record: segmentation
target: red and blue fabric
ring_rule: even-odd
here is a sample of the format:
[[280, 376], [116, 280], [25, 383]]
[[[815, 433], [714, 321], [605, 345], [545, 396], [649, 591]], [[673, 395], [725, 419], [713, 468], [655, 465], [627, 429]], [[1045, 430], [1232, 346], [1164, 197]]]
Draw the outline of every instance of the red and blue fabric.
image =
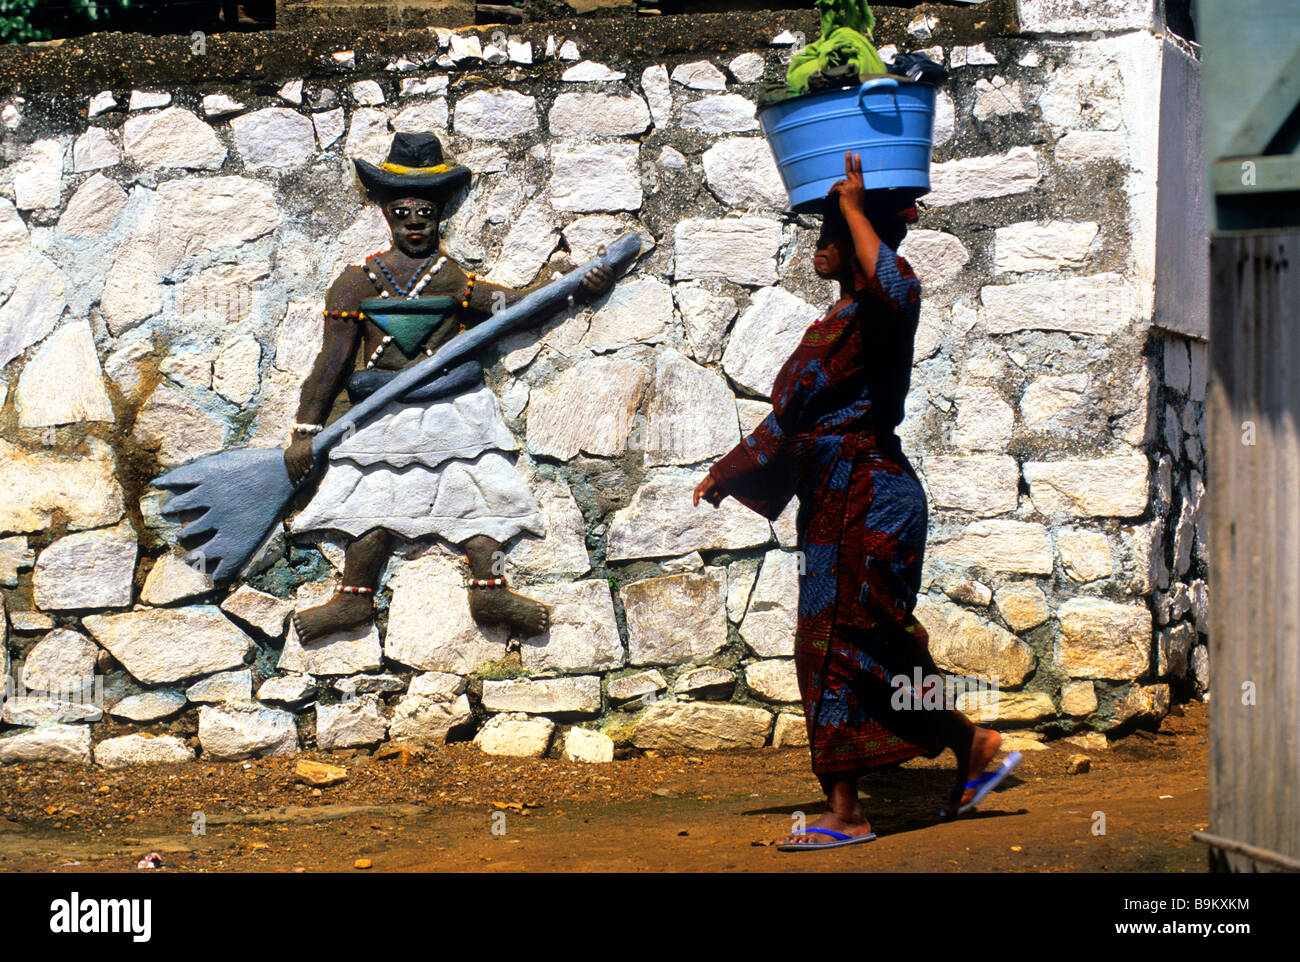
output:
[[939, 673], [928, 651], [928, 635], [912, 613], [919, 589], [928, 517], [924, 491], [895, 434], [910, 384], [912, 345], [919, 319], [920, 285], [906, 260], [882, 242], [873, 283], [856, 300], [813, 323], [774, 381], [771, 413], [709, 472], [721, 489], [764, 517], [775, 520], [796, 494], [798, 546], [803, 555], [794, 657], [816, 774], [864, 770], [943, 750], [921, 710], [895, 708], [895, 693], [901, 683], [919, 706], [928, 692], [910, 691], [916, 668], [933, 686]]

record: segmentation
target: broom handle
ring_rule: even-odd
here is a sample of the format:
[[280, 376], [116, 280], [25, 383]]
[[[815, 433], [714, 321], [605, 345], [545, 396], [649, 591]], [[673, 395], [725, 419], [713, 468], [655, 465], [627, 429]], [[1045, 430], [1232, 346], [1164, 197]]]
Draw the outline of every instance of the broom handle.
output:
[[516, 327], [520, 327], [561, 306], [579, 286], [583, 277], [592, 268], [598, 265], [609, 266], [617, 273], [639, 253], [640, 241], [636, 234], [628, 232], [607, 245], [604, 253], [497, 312], [489, 319], [459, 334], [428, 358], [402, 371], [385, 385], [316, 435], [312, 445], [313, 458], [319, 459], [346, 437], [369, 421], [390, 402], [399, 399], [408, 390]]

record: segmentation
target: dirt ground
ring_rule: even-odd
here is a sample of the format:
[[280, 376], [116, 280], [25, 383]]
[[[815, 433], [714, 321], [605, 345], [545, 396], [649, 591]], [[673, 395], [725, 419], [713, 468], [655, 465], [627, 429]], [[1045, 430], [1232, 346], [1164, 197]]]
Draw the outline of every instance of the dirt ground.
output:
[[[1059, 741], [1030, 752], [1003, 789], [985, 799], [978, 811], [948, 823], [936, 817], [952, 780], [950, 756], [914, 762], [864, 778], [861, 789], [878, 841], [845, 849], [787, 854], [775, 851], [773, 840], [789, 832], [796, 811], [813, 818], [823, 804], [804, 749], [761, 750], [673, 755], [648, 753], [602, 765], [487, 757], [469, 744], [382, 758], [364, 753], [313, 756], [348, 768], [347, 781], [320, 789], [299, 783], [293, 758], [108, 770], [53, 764], [15, 765], [0, 769], [0, 870], [8, 872], [134, 872], [143, 853], [160, 853], [164, 872], [355, 872], [460, 872], [903, 871], [1204, 872], [1207, 851], [1189, 836], [1207, 823], [1207, 706], [1197, 703], [1165, 719], [1158, 733], [1135, 733], [1097, 752]], [[1070, 775], [1070, 758], [1087, 753], [1091, 770]], [[1093, 833], [1103, 812], [1106, 834]], [[206, 831], [195, 835], [200, 812]]]

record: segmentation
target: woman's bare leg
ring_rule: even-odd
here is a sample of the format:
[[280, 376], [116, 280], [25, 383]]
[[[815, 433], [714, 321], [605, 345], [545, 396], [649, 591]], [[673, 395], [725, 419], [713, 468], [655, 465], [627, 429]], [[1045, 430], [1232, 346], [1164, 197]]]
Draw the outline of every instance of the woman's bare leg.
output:
[[[964, 804], [973, 798], [975, 789], [963, 789], [966, 782], [978, 776], [998, 752], [1002, 740], [999, 732], [974, 725], [963, 713], [954, 710], [937, 713], [936, 720], [940, 729], [939, 736], [942, 743], [953, 751], [956, 757], [957, 781], [950, 801]], [[960, 790], [960, 802], [956, 801]]]
[[[854, 836], [870, 834], [871, 828], [858, 795], [858, 782], [861, 773], [853, 772], [818, 776], [827, 797], [828, 811], [807, 824], [806, 828], [822, 828]], [[805, 844], [828, 841], [831, 837], [817, 834], [805, 835], [793, 833], [778, 844]]]

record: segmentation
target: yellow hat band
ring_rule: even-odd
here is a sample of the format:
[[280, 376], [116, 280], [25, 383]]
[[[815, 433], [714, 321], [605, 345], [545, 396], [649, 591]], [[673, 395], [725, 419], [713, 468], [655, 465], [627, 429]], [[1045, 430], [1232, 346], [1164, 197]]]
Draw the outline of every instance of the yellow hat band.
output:
[[411, 167], [385, 162], [380, 165], [381, 169], [387, 172], [397, 174], [437, 174], [446, 172], [451, 168], [446, 163], [431, 167]]

